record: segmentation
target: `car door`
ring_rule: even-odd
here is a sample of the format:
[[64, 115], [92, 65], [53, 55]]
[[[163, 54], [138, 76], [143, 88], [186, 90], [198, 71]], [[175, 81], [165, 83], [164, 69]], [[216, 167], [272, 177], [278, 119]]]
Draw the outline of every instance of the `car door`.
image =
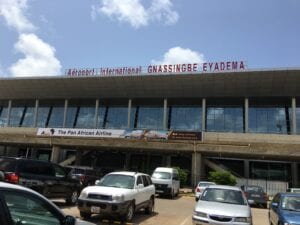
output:
[[55, 180], [55, 186], [56, 190], [55, 192], [57, 196], [59, 196], [63, 197], [71, 194], [73, 190], [73, 185], [75, 185], [75, 183], [74, 183], [70, 180], [71, 178], [67, 176], [66, 172], [62, 167], [55, 164], [52, 164], [52, 165], [54, 172], [53, 180]]
[[47, 201], [32, 193], [15, 189], [13, 190], [5, 189], [1, 189], [0, 193], [0, 197], [6, 208], [7, 212], [6, 218], [9, 223], [6, 224], [16, 224], [37, 225], [35, 224], [44, 225], [60, 225], [64, 217], [57, 209], [50, 205]]
[[[278, 195], [275, 195], [270, 205], [269, 210], [269, 219], [272, 223], [273, 224], [278, 224], [278, 212], [280, 205], [279, 207], [280, 201], [280, 194], [276, 194]], [[276, 205], [278, 206], [275, 206]]]
[[138, 206], [144, 202], [145, 201], [144, 197], [145, 199], [145, 190], [143, 180], [141, 175], [139, 175], [138, 177], [137, 175], [136, 188], [136, 195], [135, 199], [136, 201], [136, 205]]

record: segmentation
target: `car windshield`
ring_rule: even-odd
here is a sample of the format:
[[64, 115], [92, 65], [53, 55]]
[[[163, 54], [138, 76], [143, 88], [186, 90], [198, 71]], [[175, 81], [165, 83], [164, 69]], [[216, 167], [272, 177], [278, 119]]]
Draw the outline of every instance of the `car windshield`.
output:
[[204, 201], [218, 202], [222, 203], [235, 204], [242, 205], [246, 205], [246, 203], [242, 195], [242, 192], [237, 190], [222, 189], [216, 188], [206, 188], [202, 196], [201, 195], [201, 200]]
[[247, 189], [248, 192], [263, 192], [263, 188], [258, 186], [248, 186]]
[[287, 196], [283, 197], [281, 204], [282, 209], [292, 211], [296, 211], [300, 212], [300, 196]]
[[152, 174], [152, 178], [163, 179], [171, 179], [171, 173], [165, 172], [155, 172]]
[[134, 176], [125, 175], [115, 174], [109, 174], [102, 178], [98, 184], [97, 182], [97, 186], [113, 187], [120, 188], [133, 189], [134, 187], [134, 183], [135, 179]]
[[213, 185], [215, 183], [203, 182], [199, 182], [198, 185], [200, 187], [206, 187], [210, 185]]

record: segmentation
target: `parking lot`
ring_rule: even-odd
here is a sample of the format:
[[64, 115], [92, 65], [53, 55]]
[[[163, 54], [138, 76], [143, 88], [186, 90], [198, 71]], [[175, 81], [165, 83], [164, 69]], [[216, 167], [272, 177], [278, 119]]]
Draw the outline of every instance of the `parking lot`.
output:
[[[165, 198], [156, 198], [155, 212], [152, 216], [145, 215], [143, 211], [137, 213], [134, 218], [131, 224], [136, 225], [138, 224], [143, 225], [192, 225], [192, 214], [195, 203], [194, 197], [186, 195], [182, 195], [177, 198], [173, 200]], [[252, 208], [253, 218], [253, 225], [269, 225], [267, 215], [268, 211], [265, 209], [256, 208]], [[102, 218], [98, 216], [93, 216], [89, 221], [97, 224], [98, 225], [116, 224], [120, 224], [120, 222], [111, 220], [111, 221], [107, 218]], [[66, 207], [62, 202], [56, 202], [63, 210], [67, 214], [79, 217], [79, 210], [75, 207]]]

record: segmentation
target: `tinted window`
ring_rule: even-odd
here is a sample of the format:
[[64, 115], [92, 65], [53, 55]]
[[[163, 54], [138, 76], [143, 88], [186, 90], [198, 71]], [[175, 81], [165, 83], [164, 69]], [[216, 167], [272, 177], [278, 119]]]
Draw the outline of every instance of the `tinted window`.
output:
[[18, 171], [21, 173], [26, 173], [38, 175], [44, 175], [53, 176], [53, 170], [50, 163], [34, 161], [28, 160], [29, 161], [23, 160], [18, 162]]
[[0, 170], [7, 171], [7, 172], [11, 172], [15, 171], [16, 165], [16, 161], [15, 159], [5, 158], [0, 158]]
[[11, 216], [15, 224], [19, 224], [36, 225], [36, 224], [43, 225], [59, 225], [61, 224], [57, 215], [53, 212], [48, 204], [42, 200], [30, 195], [22, 193], [16, 193], [16, 191], [11, 192], [9, 191], [1, 191], [5, 199], [5, 201]]
[[143, 181], [141, 176], [138, 176], [137, 181], [137, 185], [142, 184], [143, 184]]
[[65, 170], [61, 167], [57, 165], [53, 165], [54, 170], [55, 172], [55, 176], [58, 177], [65, 177], [66, 175], [66, 174]]
[[143, 182], [145, 187], [150, 185], [150, 184], [146, 176], [144, 175], [142, 176]]

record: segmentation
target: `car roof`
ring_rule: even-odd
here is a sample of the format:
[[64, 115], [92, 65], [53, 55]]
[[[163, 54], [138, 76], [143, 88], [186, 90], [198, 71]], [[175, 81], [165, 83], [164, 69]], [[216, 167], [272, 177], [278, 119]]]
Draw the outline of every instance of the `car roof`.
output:
[[201, 181], [197, 183], [199, 184], [197, 185], [202, 184], [217, 184], [215, 182], [207, 181]]
[[208, 187], [206, 188], [215, 189], [223, 189], [230, 190], [241, 191], [241, 190], [240, 188], [236, 186], [222, 185], [211, 185]]
[[295, 196], [300, 197], [300, 193], [292, 192], [281, 192], [283, 193], [278, 193], [282, 196]]
[[126, 171], [119, 171], [115, 172], [112, 172], [106, 175], [112, 174], [121, 175], [133, 176], [140, 175], [145, 175], [150, 176], [147, 174], [142, 173], [138, 172]]

